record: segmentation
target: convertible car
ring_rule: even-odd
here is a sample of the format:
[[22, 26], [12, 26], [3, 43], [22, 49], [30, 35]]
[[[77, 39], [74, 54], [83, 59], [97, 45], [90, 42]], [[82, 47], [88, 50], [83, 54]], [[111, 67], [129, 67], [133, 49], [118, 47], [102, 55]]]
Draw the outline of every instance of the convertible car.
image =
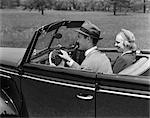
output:
[[[81, 64], [84, 58], [84, 52], [78, 49], [78, 44], [76, 43], [77, 35], [74, 30], [79, 28], [85, 21], [59, 21], [43, 26], [36, 30], [30, 43], [26, 49], [20, 48], [16, 48], [0, 47], [0, 80], [1, 84], [0, 105], [0, 111], [1, 117], [49, 117], [111, 117], [115, 118], [120, 117], [137, 118], [146, 118], [150, 117], [149, 109], [150, 97], [150, 50], [141, 50], [137, 51], [136, 62], [119, 73], [117, 74], [108, 74], [91, 72], [83, 70], [72, 69], [66, 66], [65, 62], [61, 65], [62, 60], [59, 57], [60, 50], [66, 50], [73, 59], [80, 64]], [[100, 51], [106, 53], [112, 63], [119, 54], [115, 48], [99, 48]]]

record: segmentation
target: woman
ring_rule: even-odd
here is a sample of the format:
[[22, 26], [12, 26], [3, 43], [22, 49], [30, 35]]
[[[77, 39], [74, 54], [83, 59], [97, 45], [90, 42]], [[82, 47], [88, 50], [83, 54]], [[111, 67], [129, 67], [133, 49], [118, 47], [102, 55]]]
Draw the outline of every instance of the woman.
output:
[[130, 31], [125, 29], [121, 29], [121, 30], [116, 36], [115, 43], [115, 47], [117, 47], [118, 52], [122, 52], [122, 54], [118, 57], [117, 58], [113, 65], [113, 71], [114, 73], [118, 73], [135, 62], [136, 60], [136, 51], [137, 47], [135, 43], [135, 38], [134, 34]]

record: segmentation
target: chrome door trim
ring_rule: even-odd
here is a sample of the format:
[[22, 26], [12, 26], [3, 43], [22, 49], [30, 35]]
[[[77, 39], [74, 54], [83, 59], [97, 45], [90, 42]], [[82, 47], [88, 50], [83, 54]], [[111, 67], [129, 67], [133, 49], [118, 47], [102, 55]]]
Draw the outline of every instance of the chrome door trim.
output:
[[[103, 88], [98, 89], [97, 92], [107, 93], [120, 95], [134, 97], [143, 98], [150, 99], [150, 93], [149, 95], [145, 95], [141, 94], [133, 93], [130, 91], [131, 92], [123, 91], [119, 91], [119, 88], [115, 87], [114, 88], [116, 89], [109, 89], [111, 88], [106, 86], [104, 87], [103, 85]], [[95, 91], [95, 87], [89, 87], [81, 85], [76, 85], [68, 83], [55, 81], [53, 80], [47, 80], [40, 78], [34, 77], [27, 75], [22, 75], [22, 77], [27, 78], [34, 80], [38, 80], [39, 81], [53, 84], [66, 86], [71, 87], [83, 89], [94, 91]], [[18, 75], [20, 74], [13, 72], [11, 72], [6, 70], [0, 69], [0, 71], [1, 71], [11, 74], [20, 76]], [[136, 90], [133, 90], [133, 92], [136, 92]], [[128, 90], [126, 89], [125, 89], [123, 90]], [[5, 76], [4, 74], [3, 76]]]
[[9, 70], [0, 69], [0, 71], [10, 74], [19, 76], [19, 74], [14, 72], [8, 71]]
[[102, 86], [101, 85], [100, 89], [97, 90], [97, 92], [108, 93], [120, 95], [126, 96], [135, 97], [141, 98], [150, 99], [150, 92], [136, 90], [128, 89], [114, 87]]
[[24, 77], [25, 78], [29, 78], [30, 79], [39, 81], [53, 84], [66, 86], [71, 87], [84, 89], [88, 90], [95, 91], [95, 87], [89, 87], [81, 85], [77, 85], [63, 82], [54, 81], [55, 78], [52, 79], [54, 80], [48, 80], [44, 79], [31, 76], [27, 75], [20, 75], [17, 73], [6, 70], [0, 69], [0, 71], [10, 74]]
[[0, 77], [3, 77], [11, 79], [11, 77], [3, 74], [0, 74]]
[[[32, 77], [27, 75], [23, 75], [23, 77], [28, 78], [35, 80], [41, 81], [44, 82], [53, 84], [66, 86], [71, 87], [83, 89], [92, 90], [90, 91], [95, 91], [95, 88], [78, 85], [74, 85], [69, 83], [58, 82], [53, 80], [47, 80], [35, 77]], [[134, 97], [143, 98], [150, 99], [150, 95], [145, 95], [133, 93], [127, 92], [117, 91], [119, 90], [119, 88], [115, 88], [118, 89], [118, 90], [112, 90], [114, 89], [110, 90], [108, 88], [111, 88], [109, 87], [108, 86], [107, 89], [102, 89], [97, 90], [97, 92], [108, 93], [120, 95]], [[134, 89], [133, 92], [135, 92]]]
[[40, 78], [30, 76], [26, 75], [21, 75], [25, 78], [30, 78], [30, 79], [39, 81], [53, 84], [65, 86], [70, 87], [84, 89], [94, 91], [95, 91], [95, 87], [90, 87], [79, 85], [75, 85], [70, 83], [60, 82], [52, 80], [48, 80]]

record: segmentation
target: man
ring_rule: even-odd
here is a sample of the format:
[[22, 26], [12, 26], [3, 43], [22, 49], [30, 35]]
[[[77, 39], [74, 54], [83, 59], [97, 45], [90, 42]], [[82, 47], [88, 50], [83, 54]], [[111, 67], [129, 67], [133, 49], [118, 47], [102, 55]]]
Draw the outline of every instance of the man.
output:
[[116, 60], [113, 65], [113, 71], [114, 73], [118, 73], [132, 64], [136, 61], [136, 49], [135, 38], [134, 34], [130, 31], [125, 29], [121, 29], [121, 30], [116, 36], [115, 43], [115, 47], [117, 47], [118, 52], [122, 52], [121, 56], [119, 56]]
[[67, 61], [66, 63], [67, 63], [69, 67], [79, 69], [87, 70], [92, 72], [112, 74], [112, 70], [111, 65], [109, 60], [105, 54], [99, 51], [96, 45], [97, 45], [98, 40], [101, 40], [100, 35], [101, 32], [99, 28], [90, 22], [84, 22], [79, 30], [75, 30], [78, 32], [78, 40], [77, 40], [79, 44], [79, 49], [81, 50], [85, 50], [85, 58], [81, 64], [81, 66], [72, 59], [71, 58], [66, 51], [61, 50], [62, 54], [59, 54], [60, 57]]

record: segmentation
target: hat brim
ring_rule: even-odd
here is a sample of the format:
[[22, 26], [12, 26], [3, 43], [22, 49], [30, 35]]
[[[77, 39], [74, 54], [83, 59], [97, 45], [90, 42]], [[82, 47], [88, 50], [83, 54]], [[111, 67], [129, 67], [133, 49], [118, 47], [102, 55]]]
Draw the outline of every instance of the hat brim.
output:
[[[74, 30], [77, 32], [87, 36], [91, 36], [90, 35], [80, 30]], [[104, 38], [101, 37], [96, 39], [101, 40]]]
[[90, 35], [80, 30], [75, 30], [75, 31], [87, 36], [88, 36]]

